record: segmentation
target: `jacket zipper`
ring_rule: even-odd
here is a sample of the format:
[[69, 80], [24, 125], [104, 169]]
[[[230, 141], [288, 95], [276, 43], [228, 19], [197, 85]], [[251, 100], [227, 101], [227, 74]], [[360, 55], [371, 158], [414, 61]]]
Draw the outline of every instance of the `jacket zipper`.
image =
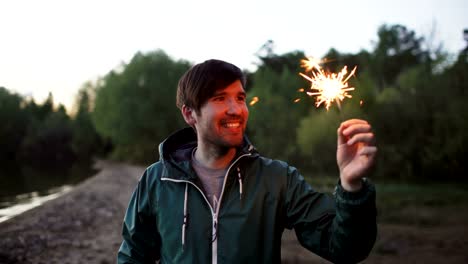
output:
[[217, 237], [218, 215], [223, 195], [225, 186], [230, 169], [243, 157], [252, 155], [250, 154], [244, 154], [238, 157], [228, 168], [226, 172], [224, 180], [220, 197], [216, 207], [216, 212], [211, 205], [203, 192], [197, 185], [190, 181], [184, 180], [179, 180], [168, 178], [161, 178], [162, 181], [168, 181], [182, 183], [188, 183], [194, 186], [201, 194], [210, 209], [212, 216], [213, 223], [212, 226], [212, 264], [217, 264]]
[[217, 227], [218, 221], [219, 211], [221, 204], [225, 187], [226, 181], [227, 183], [227, 178], [231, 169], [241, 158], [246, 156], [250, 156], [252, 154], [244, 154], [240, 156], [228, 167], [228, 169], [225, 175], [222, 189], [219, 200], [217, 204], [216, 211], [214, 215], [213, 222], [213, 232], [214, 239], [212, 243], [212, 263], [215, 264], [217, 263], [217, 245], [218, 239], [217, 241], [218, 233]]

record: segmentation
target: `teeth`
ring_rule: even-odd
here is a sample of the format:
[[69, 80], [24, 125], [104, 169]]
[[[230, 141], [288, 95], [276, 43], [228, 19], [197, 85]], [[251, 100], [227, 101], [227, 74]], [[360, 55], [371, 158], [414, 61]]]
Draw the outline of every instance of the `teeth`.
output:
[[235, 128], [240, 126], [240, 124], [238, 123], [229, 123], [225, 124], [226, 127], [231, 128]]

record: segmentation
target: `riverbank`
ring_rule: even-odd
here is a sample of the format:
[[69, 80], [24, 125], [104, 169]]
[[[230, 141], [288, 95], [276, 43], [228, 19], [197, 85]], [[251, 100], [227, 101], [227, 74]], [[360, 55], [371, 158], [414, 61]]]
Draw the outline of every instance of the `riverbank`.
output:
[[66, 194], [0, 224], [0, 263], [114, 263], [121, 238], [120, 234], [122, 221], [129, 198], [144, 168], [135, 166], [104, 161], [100, 161], [95, 165], [100, 169], [99, 173], [80, 184]]
[[[144, 171], [144, 167], [105, 161], [101, 161], [96, 164], [100, 171], [97, 175], [88, 179], [63, 195], [40, 206], [6, 221], [0, 224], [0, 264], [21, 263], [95, 263], [100, 264], [115, 263], [117, 251], [121, 242], [121, 225], [130, 196], [139, 178]], [[468, 263], [468, 204], [462, 200], [468, 196], [463, 189], [456, 192], [447, 189], [440, 193], [426, 190], [424, 186], [422, 190], [385, 191], [384, 186], [378, 186], [379, 230], [377, 241], [371, 254], [365, 263]], [[282, 263], [329, 263], [298, 245], [293, 231], [285, 230], [282, 247]], [[415, 193], [420, 193], [414, 197], [408, 196]]]

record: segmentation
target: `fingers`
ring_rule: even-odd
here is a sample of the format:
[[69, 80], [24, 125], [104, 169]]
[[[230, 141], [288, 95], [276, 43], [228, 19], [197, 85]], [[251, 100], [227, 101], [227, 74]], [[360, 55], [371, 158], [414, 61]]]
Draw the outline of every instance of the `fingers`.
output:
[[372, 127], [367, 121], [358, 119], [352, 119], [346, 121], [341, 124], [337, 131], [338, 137], [338, 145], [344, 145], [342, 144], [352, 145], [356, 143], [364, 143], [367, 145], [375, 145], [375, 138], [372, 132]]
[[343, 121], [341, 124], [341, 126], [348, 127], [351, 125], [356, 124], [367, 124], [369, 123], [365, 120], [359, 119], [348, 119], [350, 120]]
[[365, 157], [366, 159], [365, 167], [369, 167], [373, 165], [371, 164], [374, 164], [374, 160], [376, 156], [377, 152], [377, 147], [373, 146], [365, 146], [361, 148], [358, 153], [361, 157]]
[[366, 145], [375, 145], [374, 134], [372, 133], [357, 133], [359, 134], [355, 134], [345, 143], [349, 146], [350, 146], [356, 143], [366, 143]]
[[377, 152], [377, 147], [373, 146], [365, 146], [361, 148], [359, 152], [359, 155], [364, 155], [370, 157], [374, 157]]

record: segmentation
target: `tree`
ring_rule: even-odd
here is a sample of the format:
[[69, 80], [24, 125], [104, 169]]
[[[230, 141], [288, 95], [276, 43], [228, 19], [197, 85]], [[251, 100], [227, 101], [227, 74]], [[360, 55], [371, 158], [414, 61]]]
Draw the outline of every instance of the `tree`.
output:
[[123, 66], [121, 72], [112, 71], [103, 78], [97, 85], [95, 107], [92, 115], [97, 131], [105, 138], [109, 138], [115, 146], [113, 153], [114, 157], [120, 159], [127, 159], [140, 162], [149, 162], [155, 159], [157, 144], [171, 133], [185, 125], [181, 116], [175, 105], [175, 98], [178, 79], [191, 65], [185, 61], [174, 61], [161, 50], [145, 54], [137, 53], [128, 64]]
[[298, 93], [297, 90], [308, 84], [297, 74], [301, 71], [300, 66], [300, 60], [306, 58], [303, 52], [292, 52], [281, 55], [271, 55], [268, 57], [260, 57], [262, 63], [257, 70], [252, 76], [252, 82], [248, 94], [251, 99], [255, 96], [259, 98], [258, 103], [250, 107], [249, 134], [253, 139], [257, 148], [263, 153], [271, 157], [291, 160], [302, 161], [298, 156], [296, 141], [296, 129], [302, 116], [310, 109], [310, 105], [306, 103], [293, 104], [296, 98], [301, 98], [307, 102], [310, 98], [302, 98], [303, 94]]
[[36, 118], [40, 120], [42, 120], [46, 119], [46, 117], [54, 111], [54, 103], [53, 96], [51, 92], [49, 92], [48, 96], [42, 105], [38, 106], [38, 107], [35, 112]]
[[466, 123], [468, 110], [466, 106], [468, 83], [467, 73], [468, 71], [467, 62], [462, 50], [456, 63], [449, 67], [439, 68], [436, 62], [445, 63], [438, 59], [433, 61], [410, 66], [405, 65], [405, 70], [401, 72], [395, 80], [393, 86], [387, 86], [378, 94], [375, 106], [370, 113], [379, 142], [379, 150], [382, 161], [379, 166], [378, 174], [383, 177], [391, 177], [403, 179], [465, 180], [467, 156], [468, 140], [465, 132], [468, 128]]
[[405, 70], [418, 64], [428, 62], [430, 59], [428, 52], [423, 50], [421, 46], [423, 39], [422, 37], [417, 37], [414, 31], [408, 30], [405, 26], [399, 25], [393, 25], [391, 26], [383, 24], [378, 30], [378, 40], [375, 46], [370, 63], [370, 69], [377, 82], [378, 86], [380, 90], [387, 86], [394, 84], [398, 75]]
[[94, 155], [99, 154], [102, 150], [103, 142], [94, 125], [91, 117], [92, 105], [91, 98], [93, 98], [94, 88], [92, 82], [86, 82], [79, 91], [76, 100], [76, 113], [72, 123], [73, 133], [72, 147], [75, 154], [81, 159], [90, 159]]
[[2, 162], [9, 162], [15, 160], [17, 151], [26, 132], [27, 126], [27, 115], [21, 110], [21, 106], [24, 102], [22, 97], [19, 94], [11, 93], [5, 88], [0, 86], [0, 123], [2, 124], [0, 127], [0, 145], [2, 146], [0, 149], [0, 158]]
[[[22, 163], [28, 163], [33, 165], [46, 166], [68, 166], [76, 159], [71, 146], [73, 134], [70, 124], [70, 120], [63, 106], [59, 106], [57, 110], [51, 112], [42, 120], [30, 119], [27, 132], [21, 143], [19, 150], [18, 157]], [[38, 108], [43, 109], [47, 107], [48, 101]]]

